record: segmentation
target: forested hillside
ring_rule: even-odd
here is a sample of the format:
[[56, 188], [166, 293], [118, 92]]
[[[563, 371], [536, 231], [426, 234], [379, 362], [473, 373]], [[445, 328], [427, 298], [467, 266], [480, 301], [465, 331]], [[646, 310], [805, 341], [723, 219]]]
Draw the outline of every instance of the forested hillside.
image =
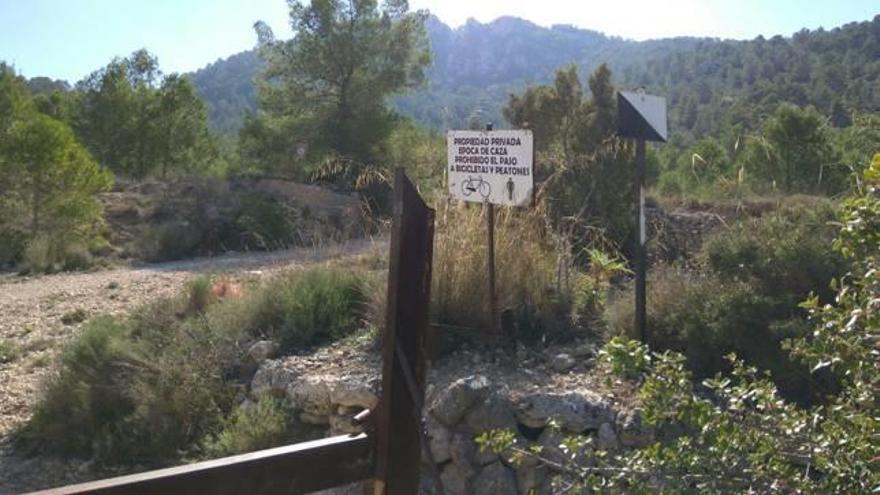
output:
[[[424, 89], [394, 99], [396, 109], [420, 123], [436, 128], [465, 127], [471, 117], [502, 123], [501, 111], [509, 94], [520, 91], [527, 86], [551, 81], [555, 70], [574, 62], [583, 77], [605, 61], [611, 69], [619, 86], [645, 86], [649, 90], [668, 97], [672, 129], [701, 136], [736, 122], [751, 125], [781, 101], [814, 106], [840, 127], [849, 123], [852, 111], [876, 111], [880, 106], [880, 15], [872, 21], [853, 23], [829, 30], [802, 30], [789, 37], [777, 36], [746, 41], [682, 38], [636, 42], [568, 26], [545, 28], [519, 18], [503, 17], [487, 24], [471, 21], [455, 30], [430, 16], [425, 24], [433, 55]], [[210, 108], [211, 123], [217, 128], [226, 131], [240, 128], [244, 112], [256, 108], [252, 80], [260, 61], [252, 50], [221, 60], [193, 74], [195, 84]]]

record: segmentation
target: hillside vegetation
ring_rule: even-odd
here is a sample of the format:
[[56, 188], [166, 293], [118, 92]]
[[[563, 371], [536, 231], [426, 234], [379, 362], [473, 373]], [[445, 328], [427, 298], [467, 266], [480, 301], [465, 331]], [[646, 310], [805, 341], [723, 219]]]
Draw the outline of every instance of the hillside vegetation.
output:
[[[664, 433], [629, 451], [609, 451], [583, 437], [563, 440], [570, 459], [542, 460], [540, 449], [524, 448], [529, 432], [491, 432], [478, 437], [486, 449], [547, 465], [558, 485], [641, 493], [738, 492], [864, 493], [880, 489], [877, 442], [878, 234], [880, 171], [880, 18], [791, 36], [739, 41], [688, 38], [634, 42], [569, 27], [542, 28], [512, 17], [452, 30], [403, 2], [314, 0], [289, 3], [293, 40], [278, 39], [266, 23], [256, 23], [257, 50], [220, 61], [192, 77], [160, 73], [158, 60], [145, 49], [112, 61], [72, 87], [45, 79], [27, 81], [5, 64], [0, 69], [0, 261], [25, 271], [81, 270], [89, 257], [111, 250], [106, 222], [156, 220], [138, 230], [133, 245], [163, 259], [244, 249], [269, 249], [303, 239], [335, 222], [297, 201], [310, 191], [361, 205], [368, 219], [382, 225], [391, 212], [389, 179], [402, 167], [437, 213], [431, 312], [443, 352], [452, 352], [493, 330], [484, 292], [486, 261], [482, 248], [488, 209], [451, 201], [445, 191], [445, 128], [484, 129], [487, 123], [532, 130], [535, 137], [535, 201], [531, 208], [501, 210], [496, 218], [499, 299], [509, 348], [541, 350], [570, 345], [604, 346], [602, 361], [635, 391], [643, 420]], [[130, 468], [140, 462], [156, 465], [262, 447], [290, 439], [297, 423], [284, 400], [244, 399], [255, 366], [252, 355], [311, 353], [315, 347], [348, 338], [371, 343], [384, 322], [386, 259], [373, 257], [243, 285], [208, 278], [195, 280], [180, 294], [120, 316], [92, 318], [62, 354], [32, 419], [19, 433], [19, 446]], [[634, 243], [634, 142], [617, 137], [617, 88], [642, 86], [669, 99], [670, 143], [648, 148], [649, 202], [658, 219], [677, 214], [714, 218], [685, 232], [670, 234], [653, 224], [652, 252], [679, 251], [660, 242], [687, 236], [682, 256], [652, 257], [647, 342], [633, 342], [631, 254]], [[112, 203], [114, 179], [145, 200], [129, 208]]]

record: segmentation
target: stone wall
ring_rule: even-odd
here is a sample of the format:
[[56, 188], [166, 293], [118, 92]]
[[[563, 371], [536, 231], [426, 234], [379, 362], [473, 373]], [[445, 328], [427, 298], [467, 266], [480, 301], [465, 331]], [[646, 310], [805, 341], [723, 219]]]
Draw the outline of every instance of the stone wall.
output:
[[[476, 436], [490, 429], [507, 429], [515, 432], [520, 445], [536, 442], [544, 447], [543, 455], [551, 460], [561, 460], [562, 452], [559, 447], [562, 438], [573, 435], [591, 438], [593, 447], [611, 451], [645, 445], [654, 438], [653, 431], [643, 427], [637, 410], [622, 410], [589, 389], [544, 390], [513, 390], [504, 383], [494, 382], [483, 373], [429, 384], [424, 419], [430, 452], [423, 455], [423, 493], [435, 493], [435, 473], [439, 473], [446, 494], [524, 494], [533, 489], [538, 493], [551, 493], [552, 468], [531, 460], [515, 467], [491, 452], [481, 452], [473, 440]], [[284, 398], [298, 413], [300, 420], [306, 424], [326, 428], [328, 435], [357, 432], [360, 428], [350, 419], [361, 410], [374, 407], [378, 401], [380, 376], [377, 370], [341, 374], [304, 371], [287, 359], [264, 361], [252, 379], [248, 400], [258, 400], [267, 394]], [[578, 462], [590, 463], [589, 448]], [[325, 493], [347, 493], [350, 488]], [[548, 427], [552, 419], [560, 429]], [[437, 469], [429, 467], [432, 461]]]

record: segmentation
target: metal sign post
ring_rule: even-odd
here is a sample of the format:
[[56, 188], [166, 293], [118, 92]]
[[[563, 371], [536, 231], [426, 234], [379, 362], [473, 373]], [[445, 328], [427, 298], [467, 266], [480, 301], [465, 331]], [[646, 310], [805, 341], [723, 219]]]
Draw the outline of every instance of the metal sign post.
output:
[[[491, 201], [486, 203], [487, 221], [487, 244], [488, 248], [487, 257], [488, 283], [490, 310], [490, 322], [492, 330], [496, 335], [500, 335], [501, 331], [499, 323], [498, 316], [495, 270], [495, 220], [494, 205]], [[486, 126], [486, 131], [489, 132], [493, 130], [493, 124], [489, 122]]]
[[448, 187], [450, 196], [464, 201], [484, 203], [487, 216], [487, 271], [489, 298], [490, 324], [494, 333], [500, 333], [495, 268], [495, 204], [510, 206], [530, 206], [534, 199], [533, 163], [534, 159], [532, 131], [526, 130], [506, 130], [494, 131], [492, 124], [488, 124], [485, 131], [449, 131], [447, 139], [448, 157]]
[[646, 94], [642, 91], [638, 92], [618, 92], [618, 136], [636, 139], [635, 173], [634, 190], [637, 204], [635, 214], [636, 233], [634, 251], [635, 291], [635, 333], [643, 343], [648, 343], [646, 319], [646, 225], [644, 209], [645, 199], [645, 140], [665, 142], [667, 138], [666, 98]]

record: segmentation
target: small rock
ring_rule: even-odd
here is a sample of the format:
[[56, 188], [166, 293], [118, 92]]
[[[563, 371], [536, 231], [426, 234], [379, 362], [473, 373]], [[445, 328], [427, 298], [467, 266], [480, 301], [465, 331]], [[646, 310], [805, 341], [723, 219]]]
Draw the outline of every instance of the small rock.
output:
[[616, 450], [619, 446], [618, 439], [613, 426], [609, 423], [603, 423], [599, 428], [597, 435], [597, 445], [600, 449], [611, 451]]
[[442, 463], [447, 461], [452, 458], [450, 449], [450, 445], [452, 434], [444, 425], [430, 415], [426, 417], [426, 427], [428, 439], [428, 444], [435, 463]]
[[449, 495], [469, 495], [473, 493], [469, 488], [470, 482], [475, 473], [474, 469], [468, 465], [460, 465], [454, 462], [449, 462], [443, 469], [440, 476], [445, 492]]
[[645, 424], [640, 410], [635, 409], [620, 413], [617, 420], [619, 439], [623, 446], [631, 448], [640, 448], [649, 445], [654, 439], [654, 429]]
[[570, 355], [566, 353], [562, 353], [555, 355], [552, 359], [551, 364], [554, 370], [558, 372], [563, 372], [567, 371], [572, 368], [576, 365], [576, 360]]
[[484, 467], [473, 482], [473, 493], [476, 495], [489, 495], [512, 494], [517, 492], [516, 481], [514, 471], [504, 466], [499, 461]]
[[575, 358], [588, 358], [596, 356], [596, 349], [591, 343], [585, 343], [578, 346], [570, 352]]
[[457, 380], [439, 393], [430, 407], [430, 411], [435, 417], [448, 426], [454, 426], [477, 401], [481, 400], [488, 394], [490, 387], [490, 382], [485, 376], [475, 375]]
[[274, 357], [279, 347], [277, 343], [269, 340], [262, 340], [255, 343], [248, 349], [247, 354], [248, 358], [250, 359], [258, 365], [271, 358]]
[[327, 424], [329, 420], [326, 418], [333, 413], [330, 397], [330, 393], [331, 387], [335, 386], [335, 378], [330, 376], [320, 375], [303, 376], [298, 380], [290, 384], [286, 390], [286, 394], [294, 407], [312, 416], [320, 417], [324, 417], [323, 424]]
[[597, 430], [602, 423], [614, 421], [616, 413], [610, 403], [592, 392], [584, 390], [577, 390], [572, 392], [560, 393], [537, 393], [533, 395], [523, 397], [516, 406], [515, 416], [519, 422], [531, 428], [541, 428], [547, 425], [551, 419], [557, 421], [563, 430], [574, 433], [580, 433], [586, 430]]
[[523, 467], [516, 468], [516, 480], [519, 495], [532, 495], [538, 492], [540, 486], [546, 477], [547, 469], [542, 465], [537, 466]]
[[513, 413], [513, 405], [498, 391], [493, 391], [487, 395], [483, 401], [473, 406], [466, 414], [464, 418], [464, 422], [469, 432], [475, 435], [494, 429], [503, 429], [516, 430], [516, 420]]
[[375, 407], [378, 402], [378, 391], [380, 383], [379, 377], [365, 378], [349, 377], [349, 378], [341, 380], [331, 389], [330, 399], [333, 404], [348, 407], [358, 407], [364, 409], [371, 409]]
[[284, 362], [278, 360], [265, 362], [259, 368], [251, 381], [250, 392], [252, 397], [257, 398], [266, 394], [278, 397], [283, 397], [286, 393], [287, 389], [299, 378], [299, 374], [294, 370], [284, 365]]

